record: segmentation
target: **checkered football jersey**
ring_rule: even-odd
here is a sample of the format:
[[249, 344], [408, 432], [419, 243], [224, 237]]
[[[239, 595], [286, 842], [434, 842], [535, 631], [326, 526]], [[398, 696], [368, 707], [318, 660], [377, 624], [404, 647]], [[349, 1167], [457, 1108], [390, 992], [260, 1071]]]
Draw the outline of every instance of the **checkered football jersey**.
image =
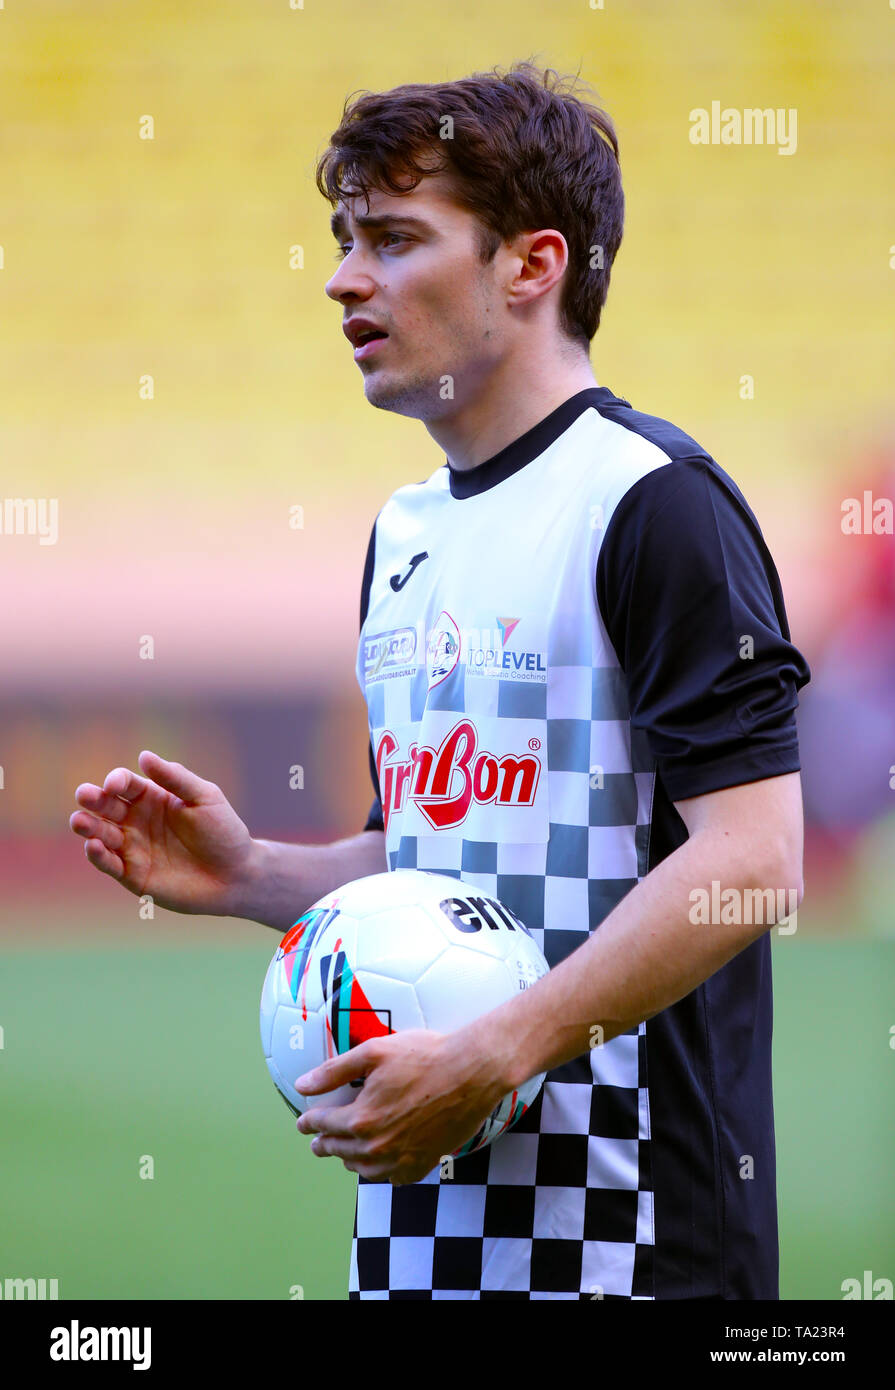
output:
[[[399, 487], [375, 518], [363, 577], [357, 675], [368, 709], [374, 802], [364, 829], [385, 829], [388, 868], [411, 867], [459, 877], [517, 911], [553, 966], [574, 951], [647, 872], [688, 838], [673, 801], [800, 769], [794, 710], [810, 672], [789, 633], [777, 571], [753, 514], [735, 484], [693, 439], [666, 421], [639, 413], [603, 386], [580, 391], [494, 457], [468, 471], [442, 465], [425, 482]], [[679, 1003], [550, 1073], [532, 1107], [498, 1142], [408, 1186], [358, 1180], [348, 1297], [374, 1299], [777, 1298], [778, 1258], [771, 1059], [771, 955], [767, 932]]]

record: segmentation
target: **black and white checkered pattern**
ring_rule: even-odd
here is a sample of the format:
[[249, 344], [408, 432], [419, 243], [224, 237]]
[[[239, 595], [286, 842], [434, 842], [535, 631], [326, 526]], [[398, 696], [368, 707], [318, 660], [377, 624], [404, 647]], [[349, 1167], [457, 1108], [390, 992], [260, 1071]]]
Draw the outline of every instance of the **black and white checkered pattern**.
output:
[[490, 1298], [572, 1299], [650, 1298], [651, 1257], [654, 1240], [649, 1148], [649, 1117], [646, 1088], [641, 1086], [643, 1026], [548, 1074], [538, 1099], [515, 1128], [490, 1147], [453, 1162], [453, 1177], [442, 1177], [438, 1167], [417, 1185], [359, 1182], [349, 1286], [349, 1298], [485, 1299]]

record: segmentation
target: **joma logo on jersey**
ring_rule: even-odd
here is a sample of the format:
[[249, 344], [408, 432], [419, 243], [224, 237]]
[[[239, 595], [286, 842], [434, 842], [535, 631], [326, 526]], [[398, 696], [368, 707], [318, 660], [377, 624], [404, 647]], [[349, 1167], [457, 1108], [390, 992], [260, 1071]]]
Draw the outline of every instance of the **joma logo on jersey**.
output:
[[478, 732], [470, 718], [463, 718], [453, 727], [437, 748], [412, 744], [406, 758], [395, 757], [399, 752], [398, 740], [390, 730], [383, 731], [376, 748], [376, 765], [386, 823], [391, 812], [402, 812], [411, 800], [434, 829], [446, 829], [462, 825], [473, 803], [503, 806], [530, 806], [534, 804], [541, 767], [540, 759], [531, 754], [519, 755], [509, 753], [499, 756], [478, 748]]

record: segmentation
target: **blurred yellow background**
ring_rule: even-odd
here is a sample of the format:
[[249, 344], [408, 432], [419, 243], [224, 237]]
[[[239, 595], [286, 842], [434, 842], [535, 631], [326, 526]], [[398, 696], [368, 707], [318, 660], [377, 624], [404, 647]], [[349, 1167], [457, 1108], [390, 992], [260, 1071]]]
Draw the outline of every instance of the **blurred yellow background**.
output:
[[[397, 485], [427, 476], [444, 458], [418, 422], [371, 409], [325, 284], [335, 266], [326, 205], [313, 185], [313, 168], [350, 92], [453, 77], [530, 57], [590, 82], [618, 126], [627, 203], [626, 231], [592, 357], [597, 378], [644, 411], [668, 417], [695, 436], [734, 477], [757, 513], [781, 573], [794, 637], [812, 660], [853, 608], [872, 541], [840, 534], [840, 506], [892, 452], [892, 327], [895, 225], [892, 54], [895, 13], [880, 3], [615, 3], [454, 5], [438, 13], [394, 3], [287, 0], [13, 4], [0, 11], [3, 198], [0, 288], [3, 464], [6, 496], [59, 498], [59, 542], [9, 535], [2, 542], [4, 689], [9, 699], [2, 827], [50, 835], [79, 780], [99, 780], [112, 764], [136, 759], [141, 728], [158, 726], [164, 697], [181, 712], [162, 722], [160, 753], [188, 761], [199, 737], [203, 773], [246, 798], [251, 778], [233, 748], [232, 721], [213, 739], [214, 707], [223, 699], [309, 701], [320, 713], [312, 740], [297, 731], [283, 757], [303, 765], [324, 739], [331, 760], [273, 824], [351, 832], [369, 801], [362, 703], [353, 678], [359, 583], [374, 514]], [[797, 149], [691, 144], [690, 111], [714, 102], [797, 111]], [[139, 660], [139, 637], [154, 636], [155, 660]], [[754, 379], [754, 399], [741, 399], [742, 378]]]

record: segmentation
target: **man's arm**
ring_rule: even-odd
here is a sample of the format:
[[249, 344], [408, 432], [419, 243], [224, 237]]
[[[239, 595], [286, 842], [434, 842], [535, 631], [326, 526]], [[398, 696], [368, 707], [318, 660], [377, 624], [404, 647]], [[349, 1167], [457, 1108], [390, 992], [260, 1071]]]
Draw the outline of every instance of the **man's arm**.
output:
[[254, 839], [251, 861], [240, 884], [229, 914], [259, 922], [285, 932], [307, 907], [335, 888], [361, 877], [386, 872], [388, 868], [384, 831], [371, 828], [349, 838], [323, 845], [304, 845]]
[[[767, 930], [775, 916], [761, 924], [693, 921], [693, 890], [734, 890], [744, 907], [748, 890], [785, 889], [786, 915], [802, 900], [802, 811], [799, 773], [790, 773], [680, 801], [677, 806], [691, 837], [639, 881], [581, 946], [528, 990], [459, 1031], [446, 1035], [415, 1031], [369, 1042], [315, 1069], [312, 1082], [303, 1077], [296, 1083], [305, 1094], [321, 1094], [320, 1104], [297, 1122], [302, 1132], [319, 1134], [311, 1146], [316, 1154], [340, 1157], [350, 1169], [373, 1181], [416, 1182], [472, 1135], [500, 1099], [535, 1074], [554, 1068], [636, 1026], [681, 999]], [[365, 1075], [364, 1090], [350, 1107], [327, 1108], [326, 1091]]]
[[[557, 1066], [630, 1029], [680, 1000], [766, 931], [778, 917], [764, 908], [785, 902], [784, 918], [801, 902], [803, 829], [800, 774], [790, 773], [680, 801], [675, 805], [689, 831], [689, 839], [660, 863], [632, 889], [581, 946], [528, 991], [473, 1025], [469, 1042], [478, 1052], [501, 1059], [496, 1069], [504, 1090], [511, 1090], [531, 1075]], [[713, 882], [719, 885], [714, 899], [731, 905], [721, 916], [740, 917], [738, 924], [702, 920], [695, 907], [700, 889], [711, 903]], [[760, 902], [765, 920], [756, 923], [744, 920]], [[775, 890], [760, 898], [749, 890]], [[721, 897], [732, 888], [737, 897]]]

